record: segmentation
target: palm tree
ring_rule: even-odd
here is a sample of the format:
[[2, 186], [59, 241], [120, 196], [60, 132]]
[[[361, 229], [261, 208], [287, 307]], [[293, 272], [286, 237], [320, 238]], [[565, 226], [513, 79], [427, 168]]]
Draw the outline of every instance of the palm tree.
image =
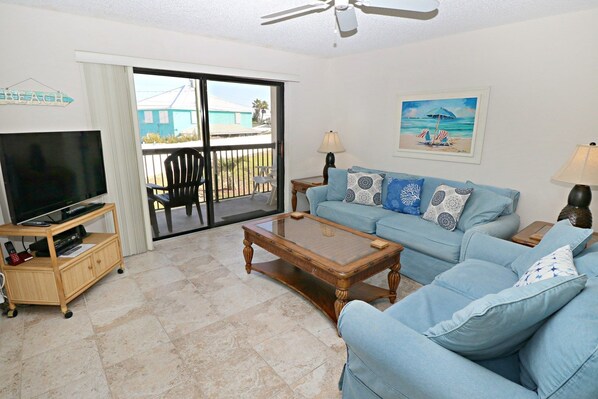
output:
[[264, 114], [269, 108], [268, 102], [264, 100], [256, 99], [252, 102], [252, 106], [254, 109], [253, 120], [254, 122], [259, 123], [263, 122], [263, 118]]

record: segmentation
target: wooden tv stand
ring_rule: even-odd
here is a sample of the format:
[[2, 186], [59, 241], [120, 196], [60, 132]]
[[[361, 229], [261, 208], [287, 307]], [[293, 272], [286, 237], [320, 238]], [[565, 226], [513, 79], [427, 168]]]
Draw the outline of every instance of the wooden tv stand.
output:
[[[124, 267], [115, 204], [105, 204], [103, 207], [63, 223], [44, 227], [21, 226], [10, 224], [0, 225], [0, 236], [7, 237], [21, 236], [46, 238], [49, 246], [50, 257], [35, 257], [31, 260], [15, 266], [7, 265], [3, 255], [0, 264], [0, 269], [6, 277], [6, 288], [9, 309], [8, 318], [17, 316], [16, 304], [59, 305], [66, 319], [73, 315], [66, 305], [119, 265], [118, 273], [124, 272]], [[54, 245], [54, 236], [80, 225], [102, 217], [108, 213], [113, 213], [114, 233], [90, 233], [82, 242], [86, 244], [95, 244], [92, 248], [73, 258], [57, 257]]]

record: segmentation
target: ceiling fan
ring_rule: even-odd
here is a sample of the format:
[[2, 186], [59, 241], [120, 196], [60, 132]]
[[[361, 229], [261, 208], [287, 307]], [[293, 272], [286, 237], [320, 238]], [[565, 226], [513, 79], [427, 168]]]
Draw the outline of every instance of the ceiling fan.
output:
[[304, 5], [262, 16], [262, 19], [268, 20], [262, 24], [269, 24], [293, 17], [301, 16], [310, 13], [324, 11], [334, 6], [338, 27], [341, 32], [348, 32], [356, 30], [358, 25], [354, 7], [359, 7], [409, 11], [426, 13], [433, 11], [439, 7], [439, 0], [359, 0], [355, 1], [351, 0], [316, 0]]

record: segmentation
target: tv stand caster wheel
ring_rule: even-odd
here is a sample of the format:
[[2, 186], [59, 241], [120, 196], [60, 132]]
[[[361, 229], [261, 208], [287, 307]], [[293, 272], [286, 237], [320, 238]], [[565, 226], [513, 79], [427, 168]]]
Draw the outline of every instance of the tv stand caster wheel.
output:
[[64, 313], [64, 318], [67, 319], [71, 318], [73, 314], [72, 311], [68, 310]]
[[124, 269], [120, 268], [118, 270], [117, 268], [117, 272], [118, 274], [122, 274], [124, 273]]
[[14, 310], [8, 310], [7, 315], [8, 318], [13, 318], [17, 316], [18, 314], [18, 310], [16, 309], [12, 309]]

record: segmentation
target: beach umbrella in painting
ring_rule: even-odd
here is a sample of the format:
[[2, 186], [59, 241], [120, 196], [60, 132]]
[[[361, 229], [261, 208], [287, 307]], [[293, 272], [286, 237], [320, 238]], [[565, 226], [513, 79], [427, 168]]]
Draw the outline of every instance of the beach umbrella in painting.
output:
[[456, 118], [455, 114], [443, 107], [438, 107], [427, 112], [426, 115], [428, 117], [437, 119], [437, 125], [436, 123], [435, 133], [438, 132], [439, 124], [441, 119], [454, 119]]

